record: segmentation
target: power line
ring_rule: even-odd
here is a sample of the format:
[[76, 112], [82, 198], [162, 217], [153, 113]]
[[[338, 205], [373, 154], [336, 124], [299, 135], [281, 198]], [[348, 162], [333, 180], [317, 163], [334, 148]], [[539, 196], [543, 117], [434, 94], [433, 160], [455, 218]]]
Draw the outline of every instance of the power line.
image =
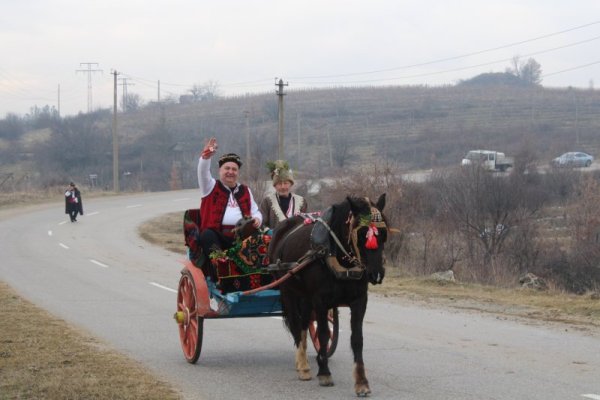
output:
[[597, 24], [600, 24], [600, 21], [595, 21], [590, 23], [578, 26], [560, 31], [536, 37], [487, 49], [450, 57], [419, 63], [396, 67], [377, 70], [344, 74], [315, 76], [295, 77], [290, 78], [295, 80], [306, 79], [316, 79], [323, 78], [342, 77], [372, 74], [379, 73], [424, 66], [468, 57], [512, 47], [523, 44], [562, 34], [587, 27]]
[[[415, 78], [427, 76], [438, 75], [451, 72], [455, 72], [485, 66], [511, 61], [513, 58], [507, 58], [505, 59], [497, 60], [489, 62], [466, 66], [432, 72], [409, 75], [397, 77], [356, 81], [330, 82], [302, 82], [299, 84], [356, 84], [380, 82]], [[554, 51], [586, 43], [600, 39], [600, 35], [592, 38], [569, 44], [526, 54], [522, 57], [529, 57]]]
[[542, 78], [549, 76], [556, 75], [562, 73], [571, 71], [587, 67], [593, 65], [600, 64], [600, 60], [598, 61], [597, 61], [581, 65], [562, 70], [546, 74], [541, 75]]

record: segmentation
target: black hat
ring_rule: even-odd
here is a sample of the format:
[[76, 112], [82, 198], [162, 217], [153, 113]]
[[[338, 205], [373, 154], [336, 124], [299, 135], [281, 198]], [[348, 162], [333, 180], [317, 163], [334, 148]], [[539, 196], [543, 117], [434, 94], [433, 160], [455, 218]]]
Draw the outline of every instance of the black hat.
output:
[[240, 157], [237, 154], [233, 153], [229, 153], [220, 157], [220, 158], [218, 162], [220, 168], [224, 163], [229, 162], [235, 162], [240, 167], [242, 166], [242, 162]]

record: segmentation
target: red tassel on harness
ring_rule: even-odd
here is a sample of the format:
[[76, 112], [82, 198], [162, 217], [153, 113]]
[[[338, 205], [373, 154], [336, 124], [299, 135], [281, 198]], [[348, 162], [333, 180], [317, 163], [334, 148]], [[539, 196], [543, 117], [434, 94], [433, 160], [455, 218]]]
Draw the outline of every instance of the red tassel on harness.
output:
[[378, 248], [378, 244], [376, 236], [378, 235], [378, 230], [376, 226], [372, 223], [369, 226], [366, 236], [367, 240], [365, 245], [366, 249], [373, 250]]

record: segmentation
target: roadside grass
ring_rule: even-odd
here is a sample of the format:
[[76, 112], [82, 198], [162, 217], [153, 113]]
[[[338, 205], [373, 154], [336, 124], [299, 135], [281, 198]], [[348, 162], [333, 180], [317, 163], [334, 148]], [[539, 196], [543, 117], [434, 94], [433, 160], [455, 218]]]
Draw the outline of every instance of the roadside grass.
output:
[[21, 298], [5, 284], [0, 281], [0, 399], [87, 399], [114, 399], [133, 400], [142, 399], [173, 400], [183, 398], [173, 387], [147, 372], [144, 367], [110, 348], [103, 343], [87, 334], [72, 327], [62, 320], [54, 317]]
[[435, 305], [441, 305], [459, 309], [472, 310], [510, 317], [526, 318], [534, 320], [565, 323], [579, 326], [581, 329], [592, 328], [600, 328], [600, 300], [597, 293], [592, 293], [584, 295], [575, 295], [552, 289], [545, 291], [537, 291], [532, 289], [518, 288], [507, 289], [473, 284], [467, 284], [434, 280], [428, 277], [403, 278], [391, 276], [386, 276], [383, 285], [369, 288], [371, 292], [380, 294], [385, 297], [409, 299], [413, 301]]
[[[11, 210], [19, 207], [46, 204], [50, 202], [57, 202], [60, 204], [64, 203], [64, 187], [51, 187], [43, 190], [34, 190], [26, 192], [0, 192], [0, 210]], [[97, 190], [93, 191], [82, 190], [84, 205], [87, 198], [94, 198], [108, 196], [115, 196], [114, 192], [109, 192]]]

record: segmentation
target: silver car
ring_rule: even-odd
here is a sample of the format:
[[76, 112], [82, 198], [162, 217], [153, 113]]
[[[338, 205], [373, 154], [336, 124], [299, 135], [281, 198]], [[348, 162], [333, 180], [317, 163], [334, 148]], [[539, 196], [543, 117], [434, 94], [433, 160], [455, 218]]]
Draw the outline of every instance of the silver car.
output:
[[588, 167], [592, 164], [594, 159], [591, 155], [581, 152], [567, 152], [556, 158], [551, 161], [553, 166], [562, 167]]

